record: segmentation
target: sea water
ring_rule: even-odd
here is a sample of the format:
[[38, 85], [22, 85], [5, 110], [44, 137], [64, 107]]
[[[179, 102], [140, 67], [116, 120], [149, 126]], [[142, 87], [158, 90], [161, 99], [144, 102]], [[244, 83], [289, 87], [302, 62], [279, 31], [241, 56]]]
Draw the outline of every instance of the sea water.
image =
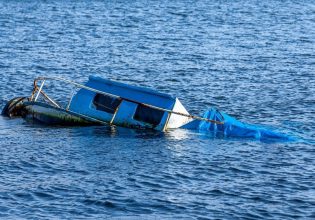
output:
[[[214, 218], [229, 219], [278, 219], [315, 218], [315, 173], [315, 97], [315, 6], [313, 1], [209, 1], [30, 1], [8, 1], [0, 0], [0, 108], [13, 97], [31, 95], [32, 81], [36, 76], [57, 76], [84, 83], [90, 74], [130, 84], [149, 87], [179, 97], [190, 113], [199, 115], [208, 109], [214, 107], [244, 122], [271, 127], [300, 138], [305, 141], [267, 143], [252, 139], [238, 139], [215, 137], [207, 134], [180, 129], [162, 133], [101, 126], [91, 127], [53, 127], [30, 123], [20, 119], [10, 120], [0, 116], [0, 218], [76, 219], [80, 218], [101, 219], [108, 217], [143, 219], [210, 219]], [[48, 94], [61, 101], [66, 101], [62, 95], [71, 93], [71, 87], [59, 84], [51, 84]]]

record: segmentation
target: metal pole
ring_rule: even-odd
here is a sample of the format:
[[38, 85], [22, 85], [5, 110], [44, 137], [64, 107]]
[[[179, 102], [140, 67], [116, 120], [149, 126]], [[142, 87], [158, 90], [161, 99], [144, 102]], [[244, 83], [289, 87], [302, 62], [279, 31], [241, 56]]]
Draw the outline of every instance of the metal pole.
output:
[[123, 101], [121, 101], [117, 108], [116, 108], [111, 120], [110, 119], [110, 123], [108, 124], [112, 125], [113, 122], [119, 109], [122, 102]]
[[38, 101], [37, 100], [40, 94], [46, 80], [44, 79], [42, 83], [36, 96], [34, 100], [34, 101]]
[[53, 100], [47, 95], [42, 91], [41, 90], [41, 94], [50, 102], [55, 106], [58, 108], [60, 108], [60, 106]]
[[66, 111], [68, 111], [70, 107], [70, 105], [74, 95], [74, 90], [72, 90], [71, 96], [68, 102], [66, 109]]

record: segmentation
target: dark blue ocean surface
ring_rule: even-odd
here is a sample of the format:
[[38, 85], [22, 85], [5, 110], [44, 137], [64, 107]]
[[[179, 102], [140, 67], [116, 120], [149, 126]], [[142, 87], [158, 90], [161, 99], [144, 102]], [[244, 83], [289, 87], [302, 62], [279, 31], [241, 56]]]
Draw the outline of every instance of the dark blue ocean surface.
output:
[[[84, 83], [91, 74], [132, 84], [147, 86], [179, 97], [190, 113], [200, 114], [213, 106], [245, 122], [265, 125], [300, 138], [297, 142], [266, 143], [255, 140], [214, 138], [209, 135], [179, 129], [164, 133], [139, 131], [112, 127], [52, 127], [34, 124], [18, 119], [13, 121], [0, 116], [0, 218], [48, 218], [75, 219], [82, 218], [101, 219], [108, 217], [143, 219], [187, 218], [206, 219], [218, 218], [229, 219], [279, 219], [315, 219], [315, 1], [103, 1], [10, 1], [0, 0], [0, 109], [12, 97], [30, 95], [33, 79], [37, 76], [58, 76]], [[50, 94], [60, 99], [71, 90], [66, 86], [54, 85]]]

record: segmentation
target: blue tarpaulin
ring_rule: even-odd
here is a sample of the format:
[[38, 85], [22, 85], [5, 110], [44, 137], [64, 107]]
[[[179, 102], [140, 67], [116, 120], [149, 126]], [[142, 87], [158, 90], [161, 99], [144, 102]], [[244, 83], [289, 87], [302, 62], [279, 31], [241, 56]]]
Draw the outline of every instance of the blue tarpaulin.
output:
[[224, 124], [217, 124], [205, 121], [194, 121], [183, 127], [185, 128], [198, 130], [201, 132], [212, 132], [215, 136], [247, 138], [251, 138], [258, 139], [264, 141], [290, 141], [294, 139], [289, 136], [267, 128], [260, 126], [253, 125], [241, 122], [238, 120], [221, 111], [212, 108], [204, 113], [203, 117], [212, 120], [224, 122]]

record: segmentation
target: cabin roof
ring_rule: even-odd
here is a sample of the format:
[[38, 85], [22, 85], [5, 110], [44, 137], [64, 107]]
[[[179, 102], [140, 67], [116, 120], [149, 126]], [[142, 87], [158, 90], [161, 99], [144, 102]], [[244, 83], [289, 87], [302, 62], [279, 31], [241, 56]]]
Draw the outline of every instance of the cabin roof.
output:
[[[86, 84], [86, 86], [114, 95], [115, 95], [127, 100], [131, 100], [151, 105], [162, 108], [169, 109], [173, 108], [176, 101], [176, 98], [164, 93], [158, 92], [154, 90], [142, 87], [131, 85], [126, 84], [110, 80], [104, 79], [99, 77], [89, 76], [89, 80]], [[83, 93], [88, 93], [88, 91], [82, 92], [77, 94], [83, 95]]]
[[[172, 96], [171, 95], [159, 92], [152, 89], [138, 86], [131, 85], [115, 81], [101, 78], [102, 77], [89, 76], [89, 79], [91, 83], [87, 83], [89, 84], [89, 86], [93, 87], [93, 81], [96, 82], [106, 85], [106, 86], [119, 87], [137, 92], [144, 93], [155, 96], [159, 96], [163, 98], [170, 99], [174, 100], [176, 98]], [[119, 94], [112, 93], [112, 94], [117, 95]], [[124, 98], [126, 98], [125, 96]]]

